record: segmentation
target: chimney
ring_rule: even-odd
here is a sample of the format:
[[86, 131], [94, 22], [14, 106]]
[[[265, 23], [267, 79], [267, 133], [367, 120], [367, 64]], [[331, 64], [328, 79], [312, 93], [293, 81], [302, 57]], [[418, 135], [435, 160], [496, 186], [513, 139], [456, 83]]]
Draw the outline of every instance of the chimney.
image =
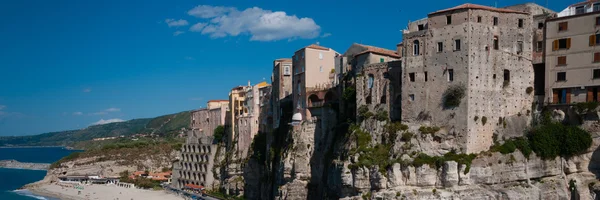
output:
[[402, 56], [403, 46], [403, 42], [401, 42], [397, 44], [397, 48], [396, 51], [397, 51], [396, 53], [400, 56]]

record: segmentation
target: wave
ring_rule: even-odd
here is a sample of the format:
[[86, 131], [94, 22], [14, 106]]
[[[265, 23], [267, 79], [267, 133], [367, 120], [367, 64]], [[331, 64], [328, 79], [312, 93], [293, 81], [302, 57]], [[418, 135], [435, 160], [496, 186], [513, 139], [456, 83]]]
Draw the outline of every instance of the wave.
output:
[[54, 200], [51, 198], [46, 197], [42, 196], [39, 196], [34, 194], [28, 190], [26, 189], [21, 189], [17, 190], [11, 191], [19, 195], [26, 196], [37, 199], [42, 200]]

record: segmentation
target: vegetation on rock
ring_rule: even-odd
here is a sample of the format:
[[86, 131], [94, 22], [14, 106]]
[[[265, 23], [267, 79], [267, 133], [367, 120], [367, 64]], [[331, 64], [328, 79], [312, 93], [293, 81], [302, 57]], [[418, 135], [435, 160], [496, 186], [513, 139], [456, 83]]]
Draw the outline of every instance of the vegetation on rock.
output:
[[443, 95], [443, 104], [445, 108], [451, 108], [459, 106], [461, 102], [461, 99], [465, 96], [466, 92], [466, 87], [463, 85], [452, 85], [447, 89]]

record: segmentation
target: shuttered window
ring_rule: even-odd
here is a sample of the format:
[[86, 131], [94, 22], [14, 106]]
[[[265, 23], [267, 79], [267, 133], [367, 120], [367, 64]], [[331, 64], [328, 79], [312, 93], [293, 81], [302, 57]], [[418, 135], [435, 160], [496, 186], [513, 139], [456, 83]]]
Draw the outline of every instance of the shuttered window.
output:
[[600, 77], [600, 69], [593, 69], [593, 79], [599, 79]]
[[565, 39], [554, 40], [553, 43], [553, 51], [564, 49], [569, 49], [571, 45], [571, 38], [563, 38]]
[[564, 31], [568, 30], [568, 22], [562, 22], [558, 24], [558, 31]]
[[567, 57], [565, 56], [559, 56], [557, 60], [557, 65], [562, 66], [562, 65], [566, 65], [567, 63]]
[[595, 52], [593, 55], [593, 62], [595, 63], [600, 62], [600, 52]]

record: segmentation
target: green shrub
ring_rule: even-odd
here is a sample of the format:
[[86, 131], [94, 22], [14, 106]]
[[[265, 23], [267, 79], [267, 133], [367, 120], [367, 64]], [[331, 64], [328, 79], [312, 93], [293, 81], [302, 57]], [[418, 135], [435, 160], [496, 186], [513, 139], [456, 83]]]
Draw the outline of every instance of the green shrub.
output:
[[215, 143], [221, 142], [225, 134], [225, 130], [224, 126], [220, 125], [216, 127], [213, 132], [213, 139]]
[[369, 110], [368, 106], [364, 105], [363, 105], [359, 107], [357, 111], [358, 111], [358, 115], [361, 119], [365, 120], [363, 119], [368, 119], [374, 116], [375, 115], [371, 112]]
[[579, 114], [584, 114], [595, 111], [598, 107], [600, 103], [598, 102], [579, 102], [581, 103], [576, 103], [573, 107], [574, 111], [578, 113]]
[[505, 143], [501, 145], [496, 145], [492, 147], [492, 151], [497, 152], [501, 152], [499, 153], [506, 154], [513, 153], [517, 148], [515, 144], [512, 140], [507, 140], [509, 141], [505, 141]]
[[399, 131], [403, 131], [408, 130], [408, 126], [399, 122], [392, 122], [394, 123], [389, 123], [384, 126], [384, 128], [389, 134], [393, 133], [397, 133]]
[[419, 131], [423, 134], [430, 134], [432, 135], [440, 130], [440, 128], [435, 126], [431, 127], [425, 126], [421, 126], [419, 129]]
[[463, 85], [451, 85], [446, 91], [443, 95], [443, 104], [445, 108], [451, 108], [459, 106], [462, 98], [465, 96], [466, 90], [465, 86]]
[[414, 135], [413, 133], [407, 131], [403, 133], [401, 137], [401, 140], [406, 142], [411, 140]]
[[388, 120], [388, 112], [384, 110], [380, 110], [382, 109], [378, 110], [375, 116], [375, 119], [379, 121], [384, 121]]
[[591, 146], [592, 140], [591, 136], [587, 131], [575, 126], [568, 126], [558, 123], [549, 123], [533, 129], [528, 135], [529, 142], [533, 151], [540, 157], [543, 159], [553, 159], [558, 156], [569, 157], [583, 153]]
[[531, 94], [533, 92], [534, 88], [530, 86], [526, 88], [526, 92], [527, 94]]
[[487, 117], [485, 116], [483, 116], [481, 120], [483, 125], [485, 125], [487, 121]]

